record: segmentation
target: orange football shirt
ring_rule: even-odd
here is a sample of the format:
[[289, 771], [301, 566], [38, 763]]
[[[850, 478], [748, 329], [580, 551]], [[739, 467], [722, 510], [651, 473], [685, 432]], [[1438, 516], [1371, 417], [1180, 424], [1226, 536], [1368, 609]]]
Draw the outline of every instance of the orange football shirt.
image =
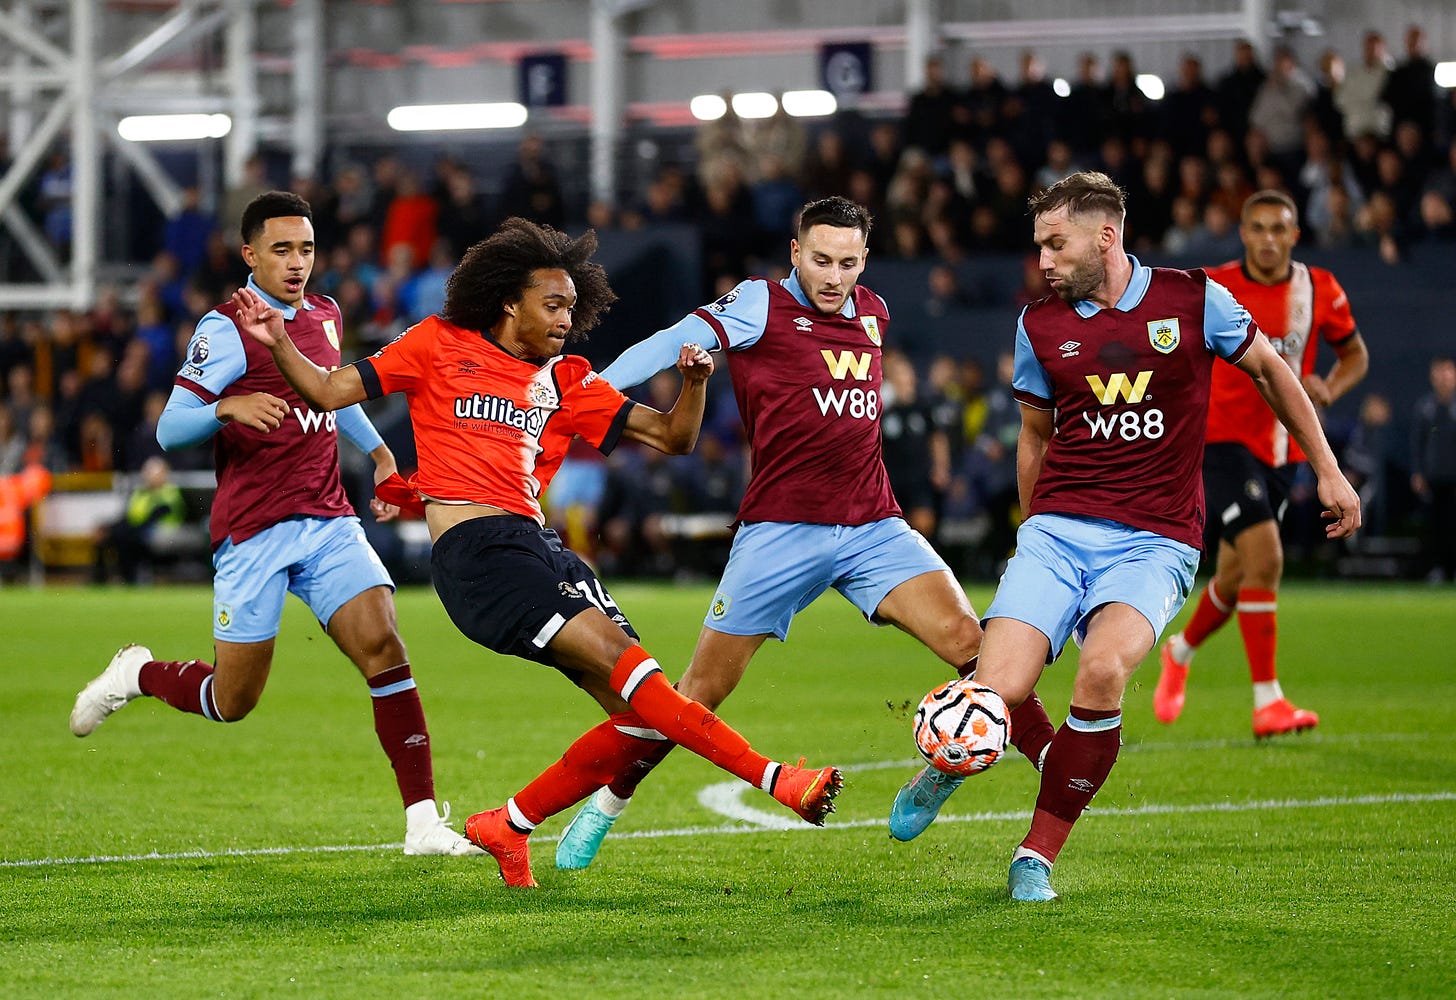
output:
[[571, 439], [578, 435], [606, 454], [616, 446], [634, 403], [595, 373], [585, 358], [565, 354], [537, 363], [513, 357], [486, 336], [431, 316], [410, 328], [371, 357], [355, 363], [370, 398], [401, 391], [407, 396], [417, 449], [418, 470], [408, 482], [422, 497], [450, 503], [478, 502], [521, 514], [544, 524], [539, 498], [560, 466]]
[[[1314, 371], [1319, 340], [1336, 346], [1358, 333], [1346, 293], [1330, 271], [1293, 261], [1288, 279], [1270, 286], [1255, 281], [1246, 273], [1242, 261], [1233, 261], [1207, 271], [1210, 278], [1227, 288], [1246, 309], [1299, 379]], [[1207, 441], [1242, 443], [1264, 464], [1274, 467], [1305, 460], [1305, 456], [1248, 376], [1230, 364], [1217, 364], [1213, 368]]]

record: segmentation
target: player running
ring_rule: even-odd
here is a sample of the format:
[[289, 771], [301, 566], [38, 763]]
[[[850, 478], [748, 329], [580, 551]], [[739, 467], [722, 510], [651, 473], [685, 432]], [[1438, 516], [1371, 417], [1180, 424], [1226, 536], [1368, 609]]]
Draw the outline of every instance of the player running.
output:
[[[602, 373], [613, 385], [635, 386], [672, 364], [682, 341], [709, 342], [725, 352], [751, 451], [752, 475], [740, 507], [729, 559], [710, 606], [690, 665], [677, 686], [682, 693], [714, 709], [733, 691], [758, 648], [770, 637], [785, 641], [794, 616], [833, 586], [875, 624], [895, 624], [963, 673], [972, 669], [982, 634], [973, 609], [945, 562], [903, 518], [884, 467], [880, 437], [881, 347], [890, 320], [884, 299], [857, 283], [866, 263], [871, 219], [864, 207], [835, 196], [805, 205], [790, 251], [794, 269], [782, 282], [755, 278], [628, 350]], [[664, 743], [618, 773], [583, 806], [557, 845], [557, 866], [576, 870], [588, 866], [639, 782], [671, 749]]]
[[[1154, 694], [1154, 712], [1160, 722], [1172, 724], [1183, 710], [1189, 666], [1197, 649], [1236, 613], [1253, 685], [1253, 733], [1257, 739], [1317, 726], [1318, 714], [1292, 705], [1284, 696], [1276, 672], [1277, 594], [1284, 564], [1280, 526], [1297, 468], [1305, 456], [1253, 385], [1228, 365], [1214, 365], [1204, 466], [1204, 489], [1219, 539], [1215, 573], [1185, 628], [1161, 645], [1161, 675]], [[1361, 381], [1369, 367], [1368, 351], [1358, 331], [1344, 290], [1329, 271], [1291, 260], [1300, 234], [1295, 203], [1283, 192], [1268, 190], [1251, 195], [1243, 205], [1240, 233], [1246, 250], [1243, 258], [1210, 270], [1209, 277], [1223, 285], [1246, 307], [1318, 407], [1328, 407]], [[1314, 372], [1320, 340], [1332, 345], [1337, 359], [1325, 377]]]
[[[986, 615], [986, 634], [975, 678], [1015, 707], [1027, 702], [1042, 671], [1074, 636], [1080, 648], [1068, 718], [1047, 746], [1031, 829], [1013, 854], [1007, 883], [1012, 899], [1052, 901], [1051, 869], [1074, 824], [1109, 775], [1121, 745], [1122, 697], [1128, 680], [1187, 597], [1199, 559], [1205, 517], [1200, 476], [1212, 369], [1218, 357], [1240, 367], [1311, 458], [1331, 538], [1347, 537], [1360, 526], [1359, 499], [1338, 468], [1313, 406], [1288, 366], [1233, 297], [1203, 272], [1146, 267], [1123, 249], [1124, 191], [1101, 173], [1077, 173], [1030, 200], [1041, 265], [1055, 293], [1024, 309], [1018, 322], [1013, 389], [1023, 415], [1017, 455], [1020, 499], [1029, 516], [1018, 531], [1017, 546]], [[959, 780], [928, 784], [940, 793], [917, 802], [913, 780], [898, 795], [889, 818], [892, 836], [906, 841], [926, 829]]]
[[[312, 411], [285, 383], [264, 348], [241, 335], [236, 301], [222, 304], [200, 319], [156, 434], [167, 451], [213, 441], [218, 485], [209, 520], [213, 553], [215, 662], [156, 660], [144, 645], [126, 646], [78, 696], [69, 723], [76, 736], [88, 736], [113, 712], [143, 694], [214, 722], [232, 722], [246, 717], [261, 697], [269, 675], [285, 598], [290, 591], [307, 603], [324, 630], [364, 676], [371, 695], [376, 734], [393, 767], [406, 812], [405, 854], [480, 854], [437, 811], [428, 731], [415, 681], [396, 623], [392, 580], [366, 539], [339, 479], [338, 434], [372, 457], [377, 480], [395, 472], [395, 458], [359, 406], [328, 415]], [[252, 271], [246, 293], [273, 310], [299, 348], [326, 368], [340, 364], [341, 313], [331, 297], [305, 293], [316, 252], [310, 205], [292, 192], [273, 191], [256, 197], [241, 215], [242, 257]], [[374, 500], [370, 507], [380, 521], [394, 518], [399, 510]]]
[[407, 484], [397, 476], [379, 489], [402, 503], [422, 506], [433, 542], [432, 575], [443, 604], [460, 631], [486, 648], [553, 666], [602, 705], [609, 718], [579, 738], [556, 763], [498, 808], [469, 817], [465, 833], [497, 859], [507, 885], [534, 887], [527, 836], [542, 820], [576, 803], [667, 738], [772, 795], [810, 823], [822, 824], [843, 781], [839, 770], [778, 764], [752, 750], [747, 741], [704, 706], [674, 690], [594, 571], [545, 527], [539, 500], [577, 434], [606, 454], [624, 437], [672, 455], [690, 452], [701, 426], [712, 359], [696, 344], [679, 341], [673, 353], [684, 387], [668, 413], [633, 403], [593, 371], [586, 359], [562, 353], [568, 341], [582, 338], [615, 299], [600, 265], [590, 261], [597, 240], [591, 232], [576, 240], [521, 219], [510, 219], [492, 237], [471, 247], [448, 280], [444, 312], [418, 323], [372, 357], [330, 372], [297, 349], [276, 308], [246, 288], [235, 297], [248, 333], [267, 348], [291, 385], [317, 410], [330, 411], [393, 392], [406, 393], [421, 467]]

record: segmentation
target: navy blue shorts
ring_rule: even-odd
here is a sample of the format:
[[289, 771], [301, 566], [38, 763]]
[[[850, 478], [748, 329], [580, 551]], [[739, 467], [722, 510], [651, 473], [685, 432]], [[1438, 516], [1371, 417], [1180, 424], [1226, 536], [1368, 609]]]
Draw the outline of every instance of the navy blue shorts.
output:
[[[590, 608], [597, 608], [619, 625], [634, 641], [640, 637], [589, 566], [563, 545], [557, 533], [524, 516], [508, 515], [470, 519], [449, 528], [434, 544], [431, 559], [433, 584], [451, 620], [466, 637], [497, 653], [512, 655], [560, 668], [546, 647], [568, 621]], [[562, 671], [575, 680], [576, 671]]]

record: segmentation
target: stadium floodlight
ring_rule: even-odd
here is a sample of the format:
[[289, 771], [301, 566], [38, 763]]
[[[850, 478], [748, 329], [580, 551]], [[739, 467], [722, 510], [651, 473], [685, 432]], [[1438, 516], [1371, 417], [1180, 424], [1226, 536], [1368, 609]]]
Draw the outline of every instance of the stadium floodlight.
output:
[[1155, 74], [1138, 74], [1135, 79], [1136, 87], [1150, 100], [1157, 101], [1162, 100], [1165, 94], [1165, 88], [1163, 80]]
[[390, 127], [397, 131], [437, 131], [494, 129], [519, 127], [527, 121], [528, 113], [524, 105], [513, 102], [397, 106], [388, 112], [386, 120]]
[[116, 128], [121, 138], [134, 142], [177, 141], [219, 138], [226, 136], [231, 130], [232, 122], [230, 116], [221, 113], [213, 114], [190, 113], [128, 116], [121, 119]]
[[723, 117], [727, 111], [727, 103], [722, 97], [715, 94], [706, 94], [693, 97], [689, 104], [690, 111], [697, 120], [704, 121], [714, 121]]
[[1456, 89], [1456, 61], [1444, 61], [1436, 64], [1434, 74], [1435, 83], [1440, 87], [1447, 89]]
[[732, 95], [732, 106], [735, 113], [741, 119], [765, 119], [773, 116], [778, 108], [778, 101], [772, 94], [765, 92], [745, 92]]
[[819, 117], [831, 115], [837, 110], [837, 100], [831, 92], [823, 90], [798, 90], [784, 92], [781, 101], [784, 111], [792, 117]]
[[1065, 98], [1071, 95], [1071, 87], [1068, 81], [1064, 78], [1057, 77], [1053, 80], [1052, 85], [1053, 92], [1059, 97]]

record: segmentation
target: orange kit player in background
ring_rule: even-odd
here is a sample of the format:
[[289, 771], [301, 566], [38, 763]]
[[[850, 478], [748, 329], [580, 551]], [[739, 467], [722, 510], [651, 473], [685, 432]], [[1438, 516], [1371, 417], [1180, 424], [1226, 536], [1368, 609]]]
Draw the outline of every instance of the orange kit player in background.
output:
[[[1154, 696], [1155, 715], [1164, 724], [1175, 722], [1183, 708], [1189, 666], [1196, 650], [1236, 612], [1253, 684], [1253, 732], [1257, 739], [1315, 727], [1319, 720], [1317, 713], [1296, 707], [1284, 697], [1276, 674], [1277, 592], [1284, 567], [1280, 525], [1297, 467], [1306, 457], [1250, 381], [1230, 365], [1214, 365], [1203, 473], [1207, 512], [1219, 539], [1215, 573], [1185, 628], [1161, 646], [1162, 671]], [[1368, 352], [1352, 315], [1345, 292], [1330, 272], [1291, 260], [1300, 233], [1294, 201], [1280, 191], [1265, 190], [1248, 197], [1243, 207], [1240, 231], [1245, 257], [1209, 270], [1209, 277], [1230, 290], [1292, 369], [1316, 406], [1327, 407], [1357, 385], [1368, 369]], [[1332, 345], [1337, 359], [1325, 377], [1314, 373], [1319, 341]]]
[[690, 452], [700, 429], [713, 360], [698, 344], [683, 344], [677, 362], [684, 388], [668, 413], [634, 403], [597, 375], [584, 358], [562, 354], [568, 339], [580, 339], [615, 299], [601, 267], [590, 259], [597, 242], [591, 231], [577, 240], [521, 219], [509, 219], [494, 235], [470, 248], [447, 282], [445, 310], [412, 327], [371, 358], [329, 372], [311, 362], [290, 342], [276, 310], [244, 288], [237, 301], [249, 334], [267, 347], [289, 383], [315, 409], [329, 411], [397, 391], [408, 397], [421, 468], [407, 485], [396, 476], [380, 486], [382, 498], [423, 509], [433, 542], [432, 577], [442, 602], [460, 631], [486, 648], [553, 666], [600, 704], [609, 718], [579, 738], [556, 763], [498, 808], [469, 817], [465, 834], [495, 857], [509, 886], [536, 886], [529, 864], [528, 833], [547, 817], [570, 807], [667, 738], [767, 792], [810, 823], [821, 824], [843, 782], [839, 770], [773, 763], [704, 706], [679, 694], [641, 645], [630, 623], [590, 568], [545, 527], [539, 500], [576, 434], [607, 453], [624, 437], [673, 455]]

